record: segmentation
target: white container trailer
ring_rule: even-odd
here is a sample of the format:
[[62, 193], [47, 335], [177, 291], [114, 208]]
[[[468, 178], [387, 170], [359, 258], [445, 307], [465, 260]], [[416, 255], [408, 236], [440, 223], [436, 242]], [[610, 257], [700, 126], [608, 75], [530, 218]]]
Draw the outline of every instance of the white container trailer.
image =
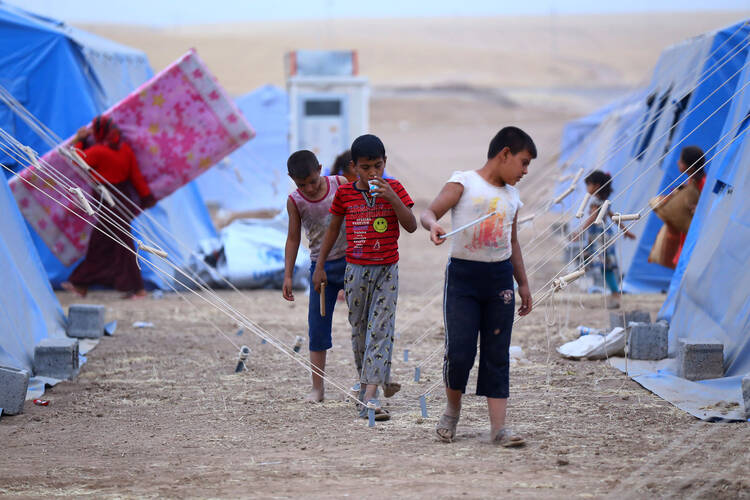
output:
[[300, 50], [286, 53], [285, 60], [290, 116], [290, 153], [304, 148], [314, 152], [326, 171], [330, 169], [336, 157], [349, 148], [355, 138], [369, 131], [369, 84], [367, 78], [358, 75], [357, 51], [319, 51]]

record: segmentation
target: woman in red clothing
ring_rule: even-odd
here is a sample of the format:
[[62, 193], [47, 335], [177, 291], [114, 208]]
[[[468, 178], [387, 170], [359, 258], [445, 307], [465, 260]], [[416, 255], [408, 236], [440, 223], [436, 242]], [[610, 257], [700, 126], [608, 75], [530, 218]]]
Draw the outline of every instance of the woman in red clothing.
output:
[[116, 202], [115, 208], [102, 202], [102, 213], [107, 217], [100, 217], [92, 234], [85, 258], [75, 269], [67, 282], [62, 284], [63, 288], [85, 297], [89, 286], [100, 285], [114, 288], [125, 293], [124, 298], [142, 297], [146, 294], [142, 277], [137, 264], [133, 240], [130, 229], [133, 213], [138, 211], [130, 200], [142, 209], [154, 206], [155, 200], [138, 167], [135, 156], [129, 145], [122, 140], [121, 133], [110, 118], [99, 116], [92, 121], [91, 132], [86, 128], [79, 129], [75, 139], [76, 147], [83, 151], [85, 160], [92, 169], [92, 176], [96, 182], [104, 185], [111, 184], [113, 188], [109, 190]]

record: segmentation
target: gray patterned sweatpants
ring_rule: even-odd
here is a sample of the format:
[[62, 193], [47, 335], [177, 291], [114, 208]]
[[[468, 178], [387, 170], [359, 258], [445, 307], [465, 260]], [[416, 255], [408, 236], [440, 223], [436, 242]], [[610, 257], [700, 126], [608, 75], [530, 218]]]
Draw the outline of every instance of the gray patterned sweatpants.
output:
[[344, 287], [349, 310], [349, 322], [352, 328], [352, 345], [355, 361], [360, 377], [361, 384], [370, 384], [381, 385], [389, 382], [394, 336], [395, 318], [398, 290], [398, 264], [382, 265], [361, 265], [348, 263], [346, 267]]

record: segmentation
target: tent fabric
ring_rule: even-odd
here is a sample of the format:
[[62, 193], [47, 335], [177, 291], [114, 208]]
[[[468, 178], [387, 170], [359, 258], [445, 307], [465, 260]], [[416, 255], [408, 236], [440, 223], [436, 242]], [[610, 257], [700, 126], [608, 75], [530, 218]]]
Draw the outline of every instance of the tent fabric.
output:
[[[61, 22], [37, 16], [6, 4], [0, 4], [0, 46], [4, 47], [0, 55], [0, 84], [7, 88], [23, 106], [60, 137], [68, 137], [94, 117], [125, 97], [135, 88], [154, 75], [144, 53], [68, 26]], [[177, 239], [190, 242], [215, 232], [198, 189], [179, 189], [168, 198], [170, 203], [160, 202], [152, 211], [171, 224], [165, 228], [175, 236], [171, 236], [163, 229], [159, 229], [160, 239], [166, 241]], [[30, 129], [4, 105], [0, 104], [0, 126], [41, 155], [49, 149], [46, 143]], [[69, 266], [63, 265], [32, 229], [31, 236], [50, 281], [56, 287], [69, 276], [77, 262]], [[172, 213], [170, 207], [189, 207], [189, 212], [195, 215], [194, 225], [181, 224], [177, 227], [174, 221], [180, 220], [180, 212]], [[165, 281], [144, 268], [144, 278], [149, 286], [166, 287]], [[0, 152], [0, 162], [16, 170], [23, 168]]]
[[235, 100], [236, 105], [255, 128], [256, 137], [238, 149], [217, 165], [199, 177], [196, 181], [200, 192], [205, 202], [227, 212], [238, 212], [260, 210], [283, 210], [286, 198], [293, 186], [287, 175], [286, 162], [289, 153], [288, 136], [289, 125], [287, 93], [283, 89], [267, 84]]
[[0, 220], [0, 278], [3, 284], [0, 303], [0, 365], [32, 371], [35, 344], [46, 337], [65, 337], [65, 315], [49, 283], [38, 255], [35, 251], [28, 230], [7, 184], [0, 181], [0, 212], [4, 215]]
[[[692, 97], [685, 94], [696, 85], [674, 85], [671, 95], [671, 103], [656, 129], [667, 133], [652, 149], [653, 153], [649, 156], [663, 155], [670, 145], [668, 132], [677, 113], [681, 111], [683, 120], [674, 131], [672, 145], [676, 146], [661, 161], [659, 169], [654, 169], [653, 184], [647, 181], [640, 182], [629, 198], [632, 207], [643, 207], [649, 198], [661, 192], [668, 192], [684, 178], [677, 180], [680, 175], [677, 164], [682, 146], [696, 145], [702, 148], [710, 159], [716, 152], [715, 144], [719, 139], [730, 108], [729, 101], [738, 89], [739, 72], [747, 60], [748, 49], [746, 41], [750, 35], [750, 26], [744, 23], [729, 27], [690, 45], [704, 45], [696, 53], [704, 53], [708, 48], [708, 57], [703, 57], [696, 66], [700, 71], [697, 79], [700, 83], [692, 92]], [[625, 291], [640, 292], [667, 291], [674, 271], [646, 261], [657, 234], [663, 223], [655, 214], [650, 214], [644, 224], [639, 224], [641, 232], [629, 259], [624, 285]], [[680, 110], [681, 101], [687, 97], [688, 101], [684, 111]], [[641, 189], [646, 186], [659, 187], [653, 190]], [[625, 260], [629, 257], [624, 249]]]
[[[647, 88], [570, 125], [563, 137], [561, 162], [566, 174], [574, 174], [582, 165], [587, 171], [596, 168], [609, 172], [613, 177], [612, 211], [630, 214], [642, 211], [652, 197], [664, 190], [670, 191], [670, 185], [679, 175], [677, 160], [683, 146], [698, 145], [708, 151], [718, 139], [730, 106], [721, 106], [737, 91], [738, 71], [745, 62], [748, 49], [746, 41], [750, 33], [750, 25], [739, 23], [718, 31], [701, 35], [666, 49], [660, 57]], [[636, 236], [635, 240], [619, 239], [616, 249], [620, 266], [625, 275], [623, 289], [629, 293], [661, 292], [668, 290], [674, 270], [646, 261], [662, 222], [652, 213], [645, 220], [632, 226], [631, 230]], [[556, 209], [567, 210], [578, 205], [585, 192], [580, 188]], [[562, 180], [555, 189], [557, 195], [568, 187], [570, 180]], [[574, 155], [566, 155], [568, 150], [575, 150]]]
[[[646, 174], [614, 209], [625, 212], [635, 212], [642, 208], [649, 198], [668, 187], [680, 175], [676, 164], [682, 146], [694, 144], [703, 148], [709, 161], [706, 166], [707, 179], [675, 271], [645, 263], [644, 252], [649, 249], [661, 224], [655, 216], [649, 217], [638, 232], [639, 240], [631, 247], [626, 277], [626, 291], [670, 290], [658, 318], [670, 320], [668, 358], [658, 362], [629, 361], [628, 374], [641, 385], [680, 408], [701, 419], [715, 421], [744, 420], [741, 381], [750, 371], [750, 269], [747, 264], [750, 235], [750, 161], [750, 77], [748, 45], [750, 25], [743, 22], [670, 48], [663, 54], [643, 106], [649, 109], [636, 120], [641, 124], [660, 113], [656, 126], [640, 126], [637, 139], [632, 142], [628, 157], [642, 168], [624, 174], [626, 180], [635, 179], [648, 164], [656, 162], [659, 166]], [[679, 341], [723, 343], [724, 377], [690, 382], [677, 376], [676, 359]], [[624, 371], [624, 360], [612, 359], [612, 365]], [[683, 122], [673, 127], [679, 116], [686, 117]], [[643, 147], [646, 140], [652, 141], [649, 147]]]
[[[563, 129], [559, 162], [562, 168], [561, 179], [554, 192], [553, 198], [564, 192], [570, 185], [572, 179], [583, 167], [585, 172], [595, 168], [612, 173], [612, 166], [621, 164], [625, 154], [629, 154], [629, 149], [621, 146], [627, 144], [628, 138], [637, 127], [636, 122], [641, 112], [641, 104], [646, 92], [642, 90], [637, 90], [585, 117], [568, 123]], [[584, 174], [579, 181], [574, 192], [560, 203], [552, 206], [551, 210], [558, 212], [566, 212], [578, 207], [585, 194]], [[616, 178], [613, 187], [616, 192], [620, 184]]]

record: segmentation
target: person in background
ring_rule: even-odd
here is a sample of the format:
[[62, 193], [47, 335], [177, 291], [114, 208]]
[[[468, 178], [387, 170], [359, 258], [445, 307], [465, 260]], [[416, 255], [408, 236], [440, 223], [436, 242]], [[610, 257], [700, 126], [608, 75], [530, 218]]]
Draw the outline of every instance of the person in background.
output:
[[[607, 219], [611, 222], [612, 211], [608, 209], [604, 217], [605, 223], [601, 225], [593, 224], [605, 200], [609, 199], [613, 190], [611, 184], [611, 175], [600, 170], [594, 170], [584, 180], [588, 193], [592, 195], [589, 207], [590, 211], [588, 217], [577, 230], [570, 235], [572, 241], [585, 232], [586, 236], [584, 258], [588, 258], [596, 253], [602, 247], [610, 242], [615, 236], [614, 231]], [[595, 260], [600, 266], [604, 266], [604, 281], [611, 292], [612, 300], [607, 304], [607, 308], [616, 309], [620, 307], [621, 290], [619, 284], [619, 268], [614, 245], [608, 245], [604, 251]], [[629, 231], [625, 230], [624, 237], [634, 239], [635, 235]], [[618, 221], [618, 227], [624, 230], [625, 226]]]
[[[105, 202], [101, 203], [100, 215], [92, 233], [85, 258], [74, 270], [67, 281], [61, 284], [63, 288], [84, 297], [90, 287], [95, 285], [113, 288], [124, 293], [123, 298], [138, 298], [146, 295], [144, 284], [138, 264], [130, 228], [131, 219], [141, 211], [157, 203], [139, 169], [136, 158], [131, 148], [123, 138], [121, 132], [111, 119], [103, 116], [97, 116], [92, 122], [91, 127], [81, 127], [74, 140], [75, 147], [83, 152], [82, 156], [90, 167], [93, 179], [101, 187], [108, 190], [115, 201], [115, 207], [111, 207]], [[99, 191], [98, 195], [102, 202], [104, 195]]]
[[351, 165], [351, 154], [350, 150], [346, 150], [338, 156], [335, 160], [330, 173], [331, 176], [339, 175], [344, 176], [348, 182], [353, 182], [357, 180], [357, 175], [354, 171]]
[[[678, 166], [680, 173], [689, 178], [688, 182], [693, 184], [697, 189], [700, 194], [706, 183], [705, 162], [705, 156], [703, 150], [697, 146], [686, 146], [681, 151], [680, 157], [678, 161]], [[687, 232], [679, 232], [679, 245], [673, 261], [674, 266], [676, 267], [680, 257], [682, 249], [686, 240]], [[697, 201], [692, 204], [688, 207], [690, 219], [694, 215], [697, 205]]]

